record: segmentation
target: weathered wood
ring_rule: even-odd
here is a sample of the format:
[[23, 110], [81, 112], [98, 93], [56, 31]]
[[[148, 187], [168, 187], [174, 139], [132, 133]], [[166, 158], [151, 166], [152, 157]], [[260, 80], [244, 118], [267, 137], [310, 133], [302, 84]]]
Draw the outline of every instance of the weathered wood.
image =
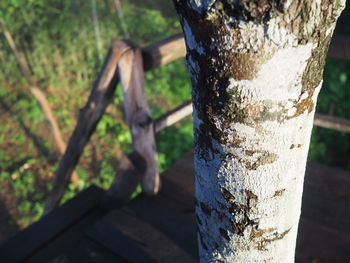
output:
[[194, 164], [193, 159], [194, 151], [190, 150], [180, 159], [178, 160], [163, 174], [164, 180], [161, 194], [164, 198], [169, 199], [174, 202], [180, 203], [189, 211], [194, 211], [194, 205], [195, 201], [194, 196]]
[[340, 118], [333, 116], [326, 115], [317, 113], [315, 115], [314, 125], [321, 127], [339, 131], [350, 133], [350, 120]]
[[39, 250], [57, 236], [74, 224], [81, 218], [85, 216], [91, 210], [98, 206], [99, 200], [105, 192], [96, 186], [93, 186], [88, 189], [78, 194], [74, 199], [43, 218], [4, 243], [0, 247], [1, 262], [5, 262], [9, 263], [14, 262], [20, 262]]
[[180, 210], [181, 206], [174, 205], [168, 201], [168, 209], [164, 209], [164, 204], [158, 203], [159, 197], [152, 205], [158, 209], [162, 209], [162, 216], [158, 216], [160, 220], [154, 220], [150, 216], [145, 219], [144, 214], [135, 216], [122, 211], [115, 210], [99, 222], [97, 223], [95, 231], [91, 232], [90, 235], [96, 241], [132, 262], [196, 262], [196, 242], [194, 238], [191, 241], [188, 236], [195, 237], [195, 227], [193, 215]]
[[[87, 263], [102, 263], [100, 262], [107, 263], [130, 263], [127, 261], [119, 255], [117, 255], [108, 249], [105, 248], [101, 246], [96, 242], [92, 240], [85, 236], [85, 238], [79, 242], [79, 245], [77, 251], [72, 255], [72, 259], [70, 263], [82, 262]], [[32, 262], [35, 263], [37, 262]]]
[[196, 262], [197, 256], [197, 252], [196, 229], [194, 215], [194, 187], [193, 164], [193, 151], [190, 151], [163, 174], [162, 189], [159, 196], [154, 197], [140, 196], [121, 209], [113, 211], [107, 215], [92, 229], [88, 232], [90, 237], [117, 254], [121, 255], [132, 262]]
[[[145, 243], [139, 240], [141, 238], [133, 238], [125, 234], [125, 230], [123, 229], [117, 228], [112, 224], [107, 221], [102, 220], [92, 229], [87, 232], [88, 236], [95, 242], [126, 259], [127, 262], [156, 262], [155, 258], [151, 254], [146, 252], [142, 248]], [[135, 222], [135, 218], [130, 219], [127, 214], [116, 211], [116, 212], [121, 220], [127, 219], [129, 223], [134, 223], [134, 229], [138, 229], [138, 223], [140, 222]]]
[[142, 49], [142, 54], [144, 63], [144, 67], [145, 71], [151, 70], [169, 63], [177, 59], [185, 56], [186, 50], [184, 40], [182, 34], [177, 34], [166, 39], [155, 43]]
[[[66, 263], [81, 262], [91, 262], [91, 260], [83, 261], [77, 259], [77, 257], [83, 257], [87, 249], [80, 243], [85, 243], [85, 232], [103, 216], [104, 212], [96, 207], [86, 213], [80, 218], [76, 221], [68, 228], [61, 232], [51, 240], [43, 245], [40, 249], [35, 252], [23, 261], [26, 263], [49, 262], [60, 262], [60, 260]], [[108, 255], [108, 251], [105, 250], [102, 252]], [[76, 210], [79, 210], [79, 207], [75, 207]]]
[[155, 132], [159, 132], [165, 128], [170, 126], [174, 124], [184, 118], [192, 114], [192, 105], [191, 101], [186, 101], [186, 102], [172, 110], [166, 113], [153, 122], [156, 124], [154, 126]]
[[130, 130], [132, 137], [132, 144], [133, 150], [143, 157], [146, 163], [146, 169], [141, 182], [144, 193], [151, 195], [158, 193], [160, 185], [160, 179], [157, 165], [156, 154], [156, 148], [153, 125], [152, 122], [151, 115], [144, 87], [144, 75], [141, 51], [136, 48], [132, 48], [123, 54], [118, 64], [119, 68], [119, 76], [124, 96], [124, 108], [125, 118]]
[[[165, 175], [163, 182], [165, 187], [161, 193], [155, 197], [139, 197], [120, 210], [115, 210], [110, 213], [102, 220], [89, 232], [89, 236], [109, 249], [133, 262], [195, 262], [197, 257], [196, 232], [194, 213], [194, 200], [193, 195], [183, 192], [178, 196], [178, 200], [173, 200], [164, 194], [175, 191], [177, 195], [181, 187], [174, 182], [167, 182], [173, 179]], [[188, 174], [187, 180], [182, 183], [187, 185], [193, 179], [193, 175]], [[187, 199], [192, 200], [191, 205], [188, 205]]]
[[111, 210], [112, 208], [119, 207], [123, 204], [129, 202], [132, 193], [134, 193], [137, 186], [141, 181], [146, 169], [146, 164], [144, 160], [138, 153], [135, 152], [123, 157], [120, 162], [118, 168], [116, 172], [117, 176], [110, 187], [105, 196], [101, 201], [101, 206], [106, 210]]
[[[114, 181], [108, 191], [105, 198], [102, 200], [101, 205], [106, 209], [110, 209], [114, 207], [118, 207], [124, 204], [130, 200], [130, 196], [135, 190], [138, 184], [141, 180], [146, 168], [146, 163], [144, 158], [135, 151], [130, 154], [123, 157], [120, 163], [117, 171], [117, 175]], [[171, 125], [177, 120], [181, 119], [185, 115], [187, 116], [189, 111], [193, 112], [191, 110], [192, 105], [189, 100], [182, 105], [173, 110], [157, 119], [153, 121], [154, 127], [155, 132], [158, 132]], [[162, 190], [167, 192], [168, 185], [166, 184], [161, 187], [166, 188]], [[170, 188], [172, 191], [168, 192], [174, 192], [171, 186]], [[171, 169], [166, 173], [171, 173]], [[186, 188], [185, 184], [183, 189], [187, 189]]]
[[70, 139], [65, 153], [61, 161], [53, 184], [53, 188], [47, 199], [44, 214], [46, 214], [57, 206], [65, 190], [69, 177], [77, 163], [84, 148], [91, 136], [107, 107], [111, 102], [118, 82], [117, 67], [119, 60], [124, 52], [130, 49], [129, 45], [122, 41], [116, 41], [113, 44], [106, 58], [104, 66], [93, 88], [87, 103], [84, 108], [80, 111], [77, 124]]
[[[152, 198], [141, 196], [131, 202], [119, 212], [113, 212], [98, 223], [102, 229], [99, 234], [89, 233], [102, 244], [117, 253], [123, 253], [124, 256], [133, 258], [138, 248], [145, 252], [149, 248], [164, 249], [168, 247], [151, 240], [146, 234], [136, 235], [150, 230], [149, 235], [157, 236], [167, 232], [166, 237], [171, 236], [171, 229], [179, 229], [180, 223], [176, 221], [177, 216], [175, 211], [186, 211], [193, 214], [194, 191], [193, 178], [194, 171], [193, 158], [193, 151], [190, 151], [173, 165], [163, 176], [163, 187], [159, 196]], [[350, 180], [349, 173], [341, 170], [318, 164], [308, 163], [305, 181], [302, 214], [300, 225], [296, 263], [309, 263], [317, 257], [318, 262], [348, 262], [350, 254], [347, 249], [350, 245], [349, 230], [349, 195], [347, 190], [350, 186]], [[181, 242], [187, 245], [197, 237], [191, 230], [177, 231], [187, 239]], [[119, 252], [123, 247], [116, 246], [128, 238], [128, 242], [134, 239], [133, 248]], [[186, 222], [194, 227], [194, 218], [192, 222]], [[170, 211], [174, 212], [173, 217], [169, 216]], [[174, 246], [181, 246], [176, 241]], [[127, 220], [123, 215], [127, 214]]]

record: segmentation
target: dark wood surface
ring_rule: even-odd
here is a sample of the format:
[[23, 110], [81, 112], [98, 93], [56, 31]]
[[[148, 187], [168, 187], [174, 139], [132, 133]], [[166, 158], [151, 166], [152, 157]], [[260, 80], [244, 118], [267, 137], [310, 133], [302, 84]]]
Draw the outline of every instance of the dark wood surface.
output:
[[[112, 211], [94, 226], [93, 238], [118, 254], [122, 254], [132, 262], [197, 262], [196, 228], [194, 216], [194, 201], [193, 152], [189, 152], [172, 166], [163, 176], [163, 189], [158, 197], [142, 197], [133, 201], [127, 206], [117, 211]], [[350, 173], [339, 169], [313, 163], [308, 163], [305, 180], [303, 202], [296, 254], [296, 263], [341, 263], [350, 262]], [[118, 245], [121, 240], [128, 240], [134, 246], [126, 247]], [[136, 254], [141, 255], [141, 259], [137, 258]]]
[[43, 249], [45, 246], [64, 233], [78, 222], [98, 206], [100, 198], [104, 192], [102, 189], [92, 186], [78, 195], [71, 201], [66, 203], [64, 206], [60, 207], [26, 229], [20, 232], [12, 238], [0, 245], [0, 262], [8, 263], [15, 262], [21, 262], [37, 252]]
[[[79, 210], [85, 206], [91, 209], [84, 208], [83, 216], [73, 216], [71, 222], [64, 227], [57, 228], [55, 224], [51, 226], [56, 229], [46, 234], [55, 236], [43, 239], [33, 252], [26, 252], [26, 257], [13, 257], [17, 260], [4, 260], [7, 251], [11, 251], [9, 245], [0, 247], [0, 262], [46, 262], [59, 263], [82, 262], [189, 262], [198, 262], [194, 205], [194, 178], [192, 153], [191, 151], [172, 166], [163, 176], [163, 184], [161, 193], [154, 197], [139, 196], [124, 207], [107, 212], [96, 206], [99, 198], [94, 198], [90, 192], [87, 196], [85, 191], [86, 204], [81, 208], [79, 202], [69, 205], [77, 210], [73, 213], [79, 214]], [[296, 253], [296, 263], [341, 263], [350, 262], [350, 173], [337, 169], [318, 164], [310, 163], [307, 167], [304, 190], [303, 203]], [[26, 232], [28, 236], [23, 243], [17, 235], [17, 242], [12, 241], [12, 252], [15, 246], [21, 254], [32, 236], [33, 240], [37, 240], [36, 234], [41, 233], [40, 224], [49, 224], [44, 220], [49, 220], [48, 216], [33, 230], [23, 232], [19, 236]], [[61, 233], [56, 233], [60, 229]]]
[[321, 164], [308, 163], [304, 186], [301, 220], [299, 226], [298, 240], [296, 253], [298, 262], [337, 263], [341, 263], [350, 262], [350, 173], [336, 168], [332, 168]]

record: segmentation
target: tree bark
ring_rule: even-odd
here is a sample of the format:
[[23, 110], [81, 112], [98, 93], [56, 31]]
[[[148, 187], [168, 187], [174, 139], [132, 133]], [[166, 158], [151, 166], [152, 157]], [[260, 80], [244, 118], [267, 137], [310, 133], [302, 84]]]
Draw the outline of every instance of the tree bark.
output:
[[323, 69], [329, 44], [337, 19], [345, 5], [345, 0], [239, 0], [174, 0], [183, 28], [187, 49], [187, 60], [193, 88], [196, 187], [196, 211], [198, 222], [200, 262], [293, 262], [298, 224], [300, 213], [304, 174], [317, 96], [322, 85]]

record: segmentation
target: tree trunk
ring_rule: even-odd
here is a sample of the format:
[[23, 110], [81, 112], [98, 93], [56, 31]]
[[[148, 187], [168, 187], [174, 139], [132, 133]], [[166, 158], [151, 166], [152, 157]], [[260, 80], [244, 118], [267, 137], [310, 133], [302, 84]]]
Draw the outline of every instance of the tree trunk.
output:
[[174, 0], [184, 31], [187, 49], [187, 60], [193, 87], [196, 187], [196, 208], [199, 230], [199, 252], [201, 262], [294, 262], [295, 244], [300, 213], [304, 174], [317, 96], [321, 87], [326, 53], [337, 19], [345, 5], [345, 0], [212, 0]]

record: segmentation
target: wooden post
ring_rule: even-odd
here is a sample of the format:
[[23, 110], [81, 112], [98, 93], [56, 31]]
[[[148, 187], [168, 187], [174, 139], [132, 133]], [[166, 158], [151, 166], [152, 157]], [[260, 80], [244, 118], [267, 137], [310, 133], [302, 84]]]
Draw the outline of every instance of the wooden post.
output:
[[182, 34], [177, 34], [166, 39], [155, 43], [142, 49], [142, 54], [144, 63], [144, 67], [145, 71], [151, 70], [169, 63], [179, 58], [184, 57], [186, 53], [186, 49], [184, 40]]
[[146, 170], [142, 180], [142, 186], [144, 193], [151, 195], [158, 193], [160, 185], [160, 180], [157, 166], [156, 153], [156, 148], [152, 120], [144, 87], [144, 74], [142, 58], [140, 49], [134, 48], [124, 53], [119, 62], [119, 76], [124, 96], [124, 108], [126, 123], [127, 121], [132, 137], [132, 144], [134, 151], [142, 156], [146, 163]]
[[93, 88], [87, 103], [83, 109], [80, 112], [77, 124], [73, 133], [69, 141], [67, 149], [61, 161], [53, 184], [53, 188], [47, 199], [45, 208], [44, 215], [48, 213], [57, 206], [63, 195], [69, 178], [77, 163], [84, 148], [95, 129], [105, 110], [112, 100], [113, 94], [118, 83], [117, 70], [117, 65], [122, 54], [130, 48], [124, 41], [116, 41], [113, 44], [106, 58], [104, 66]]

